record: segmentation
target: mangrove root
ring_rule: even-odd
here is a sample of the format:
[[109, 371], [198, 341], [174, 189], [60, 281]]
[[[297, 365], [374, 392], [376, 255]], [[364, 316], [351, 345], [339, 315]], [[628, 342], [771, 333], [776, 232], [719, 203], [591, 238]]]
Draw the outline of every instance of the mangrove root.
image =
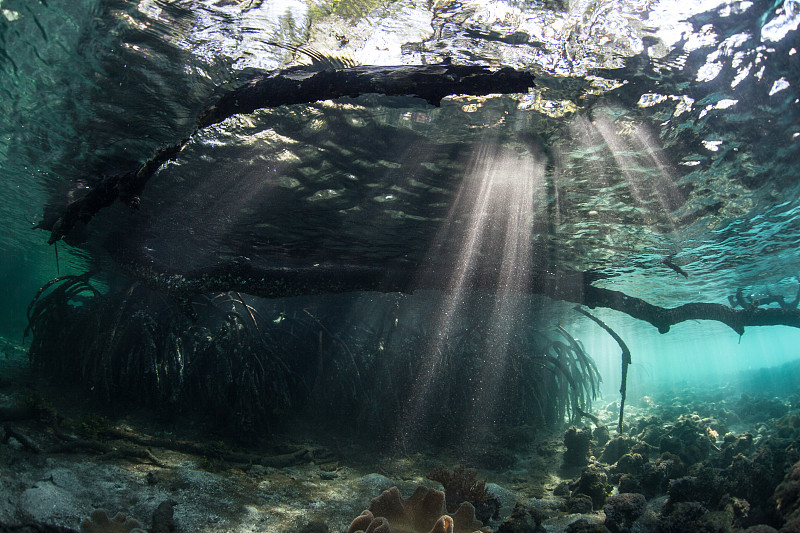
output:
[[618, 426], [618, 434], [622, 434], [623, 430], [623, 414], [626, 397], [626, 387], [628, 366], [631, 364], [631, 354], [629, 349], [625, 343], [617, 333], [604, 322], [580, 307], [576, 306], [574, 309], [589, 318], [596, 323], [608, 333], [617, 343], [622, 350], [621, 359], [622, 363], [621, 384], [620, 391], [621, 397]]

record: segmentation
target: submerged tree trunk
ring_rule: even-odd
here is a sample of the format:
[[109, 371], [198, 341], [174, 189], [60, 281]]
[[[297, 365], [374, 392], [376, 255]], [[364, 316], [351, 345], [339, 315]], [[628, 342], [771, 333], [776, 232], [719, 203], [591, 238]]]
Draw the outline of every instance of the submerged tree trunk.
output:
[[[526, 92], [533, 87], [534, 74], [507, 67], [497, 70], [475, 65], [438, 64], [434, 65], [368, 66], [317, 71], [301, 69], [269, 71], [252, 77], [249, 82], [222, 95], [198, 120], [198, 129], [218, 123], [236, 114], [253, 112], [258, 109], [313, 102], [372, 93], [394, 96], [418, 97], [437, 107], [447, 95], [466, 94], [477, 96], [498, 93], [517, 93]], [[118, 198], [133, 208], [137, 208], [146, 183], [165, 162], [175, 159], [191, 137], [162, 149], [138, 168], [132, 171], [105, 176], [83, 197], [68, 204], [59, 215], [42, 220], [35, 228], [50, 230], [49, 244], [54, 243], [68, 235], [79, 222], [88, 223], [97, 212], [113, 203]]]
[[[401, 292], [409, 293], [419, 289], [450, 290], [447, 277], [428, 276], [409, 266], [329, 265], [323, 264], [309, 267], [257, 268], [248, 263], [231, 263], [225, 265], [191, 273], [181, 273], [179, 282], [170, 274], [153, 272], [137, 264], [123, 265], [129, 273], [154, 288], [171, 294], [190, 312], [190, 300], [195, 295], [220, 291], [239, 290], [249, 294], [270, 298], [357, 291]], [[782, 325], [800, 328], [800, 309], [760, 308], [734, 309], [727, 305], [714, 303], [688, 303], [672, 308], [660, 307], [621, 292], [592, 285], [599, 278], [592, 273], [549, 269], [531, 271], [521, 290], [528, 293], [544, 295], [552, 299], [580, 304], [591, 308], [602, 307], [612, 309], [652, 324], [661, 333], [667, 333], [671, 326], [689, 320], [714, 320], [727, 325], [741, 336], [746, 326]], [[482, 283], [478, 276], [467, 281], [466, 287], [478, 289], [493, 289], [492, 285]]]

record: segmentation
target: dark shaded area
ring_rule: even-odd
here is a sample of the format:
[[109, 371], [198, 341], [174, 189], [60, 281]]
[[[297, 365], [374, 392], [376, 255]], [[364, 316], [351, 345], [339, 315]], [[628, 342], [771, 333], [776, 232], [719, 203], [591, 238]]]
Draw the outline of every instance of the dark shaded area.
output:
[[[536, 329], [534, 318], [518, 325], [506, 348], [501, 388], [491, 398], [493, 407], [479, 407], [475, 399], [486, 395], [487, 370], [499, 371], [484, 359], [493, 339], [485, 314], [478, 303], [449, 334], [447, 342], [432, 351], [432, 342], [439, 334], [430, 327], [431, 317], [440, 300], [376, 294], [365, 300], [346, 295], [324, 298], [260, 299], [238, 292], [214, 292], [194, 298], [190, 304], [198, 318], [193, 323], [163, 294], [123, 279], [104, 279], [102, 284], [88, 275], [57, 278], [41, 290], [29, 309], [30, 358], [33, 366], [70, 384], [77, 383], [101, 402], [118, 401], [150, 407], [161, 416], [198, 416], [230, 438], [249, 441], [272, 434], [294, 415], [383, 441], [410, 437], [409, 445], [444, 443], [480, 448], [488, 437], [519, 426], [556, 425], [587, 410], [598, 392], [600, 376], [592, 360], [563, 329], [550, 333]], [[417, 412], [407, 410], [412, 397], [423, 400]], [[94, 285], [107, 285], [102, 293]], [[431, 383], [420, 390], [419, 383]]]

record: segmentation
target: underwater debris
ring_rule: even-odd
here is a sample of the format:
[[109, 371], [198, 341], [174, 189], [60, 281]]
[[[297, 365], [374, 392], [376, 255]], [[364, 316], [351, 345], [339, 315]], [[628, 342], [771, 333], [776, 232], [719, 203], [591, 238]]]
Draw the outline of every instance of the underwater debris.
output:
[[372, 500], [369, 508], [352, 521], [347, 533], [363, 533], [367, 531], [379, 531], [389, 533], [489, 533], [489, 529], [484, 527], [475, 517], [475, 508], [469, 503], [464, 501], [452, 515], [447, 514], [444, 492], [429, 489], [419, 486], [407, 500], [403, 499], [395, 486]]

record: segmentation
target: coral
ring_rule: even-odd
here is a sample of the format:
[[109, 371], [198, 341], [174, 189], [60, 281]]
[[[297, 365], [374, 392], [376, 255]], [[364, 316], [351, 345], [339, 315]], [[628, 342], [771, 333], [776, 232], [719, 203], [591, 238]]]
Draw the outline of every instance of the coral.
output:
[[448, 512], [454, 512], [460, 504], [466, 501], [472, 504], [475, 508], [477, 518], [485, 522], [492, 519], [499, 519], [500, 501], [495, 497], [491, 497], [485, 486], [486, 481], [477, 481], [477, 472], [473, 469], [466, 469], [462, 464], [454, 469], [452, 474], [443, 469], [439, 468], [428, 474], [427, 478], [442, 484], [446, 495], [446, 507]]
[[573, 483], [573, 496], [580, 494], [584, 494], [590, 498], [595, 509], [599, 509], [605, 501], [611, 487], [607, 484], [608, 479], [607, 475], [603, 469], [596, 464], [592, 464], [584, 468], [579, 479]]
[[603, 509], [606, 516], [605, 525], [612, 533], [629, 533], [634, 522], [644, 512], [646, 505], [645, 497], [641, 494], [627, 493], [613, 495], [608, 498]]
[[629, 452], [633, 439], [622, 436], [618, 436], [610, 440], [606, 445], [600, 458], [600, 461], [610, 464], [615, 463], [620, 457]]
[[119, 513], [110, 520], [105, 510], [101, 509], [96, 509], [91, 513], [90, 518], [84, 519], [80, 525], [80, 533], [146, 533], [139, 522], [131, 518], [126, 517], [123, 513]]
[[758, 524], [760, 525], [751, 526], [743, 530], [742, 533], [778, 533], [778, 530], [770, 526], [762, 524]]
[[420, 487], [406, 500], [401, 497], [397, 488], [393, 487], [371, 501], [369, 509], [352, 521], [347, 533], [478, 533], [488, 531], [483, 529], [481, 523], [476, 520], [474, 507], [468, 502], [463, 502], [452, 516], [446, 514], [445, 496], [443, 492]]
[[579, 514], [591, 513], [593, 509], [592, 499], [587, 495], [578, 493], [568, 499], [564, 505], [564, 510], [569, 513], [581, 513]]
[[584, 518], [582, 518], [568, 525], [565, 531], [567, 533], [610, 533], [608, 529], [602, 524], [591, 523]]
[[713, 469], [705, 467], [697, 470], [695, 476], [686, 476], [671, 480], [667, 491], [669, 499], [665, 507], [665, 512], [669, 513], [673, 506], [680, 502], [699, 502], [709, 509], [715, 509], [723, 496], [724, 490], [724, 484], [720, 478]]
[[785, 525], [780, 529], [780, 533], [800, 533], [800, 519], [791, 521]]
[[666, 491], [669, 481], [684, 476], [687, 468], [678, 456], [668, 452], [663, 452], [654, 464], [648, 463], [645, 466], [645, 472], [642, 478], [642, 486], [648, 498]]
[[556, 496], [568, 496], [570, 493], [569, 482], [565, 481], [561, 481], [553, 490], [553, 494]]
[[311, 521], [299, 529], [297, 533], [330, 533], [330, 529], [327, 524], [317, 521]]
[[775, 422], [778, 437], [789, 439], [796, 439], [800, 431], [800, 416], [797, 414], [791, 413], [786, 415], [785, 415]]
[[761, 523], [773, 524], [777, 517], [774, 503], [770, 502], [776, 487], [784, 480], [785, 465], [798, 460], [797, 455], [789, 450], [784, 442], [780, 440], [767, 439], [750, 458], [740, 454], [736, 455], [725, 470], [725, 490], [733, 496], [746, 499], [751, 505], [750, 517], [758, 518]]
[[629, 474], [634, 476], [638, 476], [642, 474], [644, 470], [645, 460], [639, 453], [629, 453], [620, 457], [615, 464], [611, 467], [610, 471], [612, 475], [612, 479], [616, 477], [618, 483], [619, 477], [624, 474]]
[[640, 481], [635, 477], [630, 474], [624, 474], [619, 478], [618, 485], [618, 489], [620, 493], [636, 493], [641, 491], [642, 487]]
[[686, 414], [681, 416], [673, 423], [665, 427], [666, 432], [659, 441], [660, 452], [668, 452], [678, 455], [685, 464], [690, 466], [703, 460], [715, 449], [715, 436], [721, 429], [724, 434], [724, 428], [713, 418], [702, 418], [696, 414]]
[[736, 412], [743, 421], [763, 420], [766, 418], [781, 418], [788, 412], [788, 406], [783, 402], [777, 398], [752, 397], [746, 393], [743, 393], [735, 406]]
[[445, 492], [448, 510], [452, 510], [452, 505], [467, 501], [474, 505], [478, 505], [485, 502], [489, 498], [489, 494], [485, 486], [486, 480], [480, 481], [477, 480], [477, 472], [473, 469], [466, 469], [463, 465], [459, 465], [451, 473], [441, 468], [434, 469], [431, 473], [427, 475], [427, 479], [439, 482], [443, 487]]
[[720, 455], [720, 462], [727, 466], [737, 454], [747, 454], [751, 452], [753, 447], [753, 435], [749, 432], [742, 435], [726, 434], [724, 438], [724, 443]]
[[152, 527], [150, 530], [151, 533], [172, 533], [177, 530], [173, 517], [174, 511], [173, 507], [177, 504], [174, 500], [169, 499], [162, 502], [158, 505], [152, 516]]
[[602, 425], [596, 427], [593, 431], [593, 438], [595, 442], [598, 447], [603, 447], [610, 439], [610, 433], [606, 425]]
[[800, 520], [800, 461], [794, 464], [783, 480], [774, 491], [774, 498], [777, 504], [777, 508], [780, 515], [788, 524], [796, 520]]
[[511, 513], [511, 517], [503, 522], [498, 528], [497, 533], [543, 533], [545, 530], [541, 523], [544, 517], [541, 511], [535, 508], [525, 506], [519, 503], [517, 503]]
[[564, 456], [564, 464], [572, 466], [582, 466], [587, 464], [590, 453], [590, 446], [592, 434], [589, 429], [581, 429], [571, 426], [566, 432], [564, 436], [564, 442], [566, 449]]
[[672, 512], [661, 520], [657, 531], [660, 533], [667, 533], [683, 531], [694, 531], [699, 532], [702, 518], [707, 514], [707, 508], [696, 502], [683, 502], [677, 504]]

